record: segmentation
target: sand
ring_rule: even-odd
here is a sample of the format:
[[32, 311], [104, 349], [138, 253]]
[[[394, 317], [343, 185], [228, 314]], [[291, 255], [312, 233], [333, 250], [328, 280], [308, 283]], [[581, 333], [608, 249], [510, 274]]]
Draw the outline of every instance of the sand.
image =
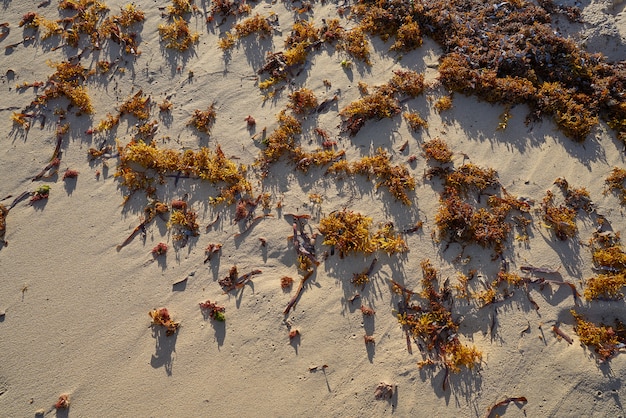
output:
[[[444, 369], [416, 366], [422, 358], [415, 342], [410, 355], [404, 333], [396, 318], [397, 298], [391, 293], [390, 278], [419, 291], [421, 261], [428, 258], [439, 271], [441, 282], [473, 267], [481, 279], [492, 280], [501, 264], [491, 260], [492, 250], [433, 241], [440, 186], [422, 177], [428, 165], [421, 153], [420, 143], [439, 136], [452, 147], [455, 165], [467, 161], [497, 170], [500, 182], [510, 193], [540, 201], [557, 177], [565, 177], [573, 187], [587, 187], [597, 208], [618, 232], [624, 229], [623, 210], [616, 195], [603, 195], [604, 180], [614, 166], [624, 167], [623, 146], [603, 122], [581, 144], [566, 138], [549, 119], [526, 125], [527, 106], [515, 106], [506, 130], [496, 130], [505, 107], [454, 94], [452, 110], [435, 112], [434, 100], [449, 93], [437, 84], [437, 62], [443, 51], [427, 37], [422, 47], [397, 59], [380, 39], [372, 38], [371, 67], [354, 60], [350, 70], [340, 65], [347, 56], [327, 47], [311, 54], [303, 72], [272, 99], [264, 101], [255, 78], [267, 52], [281, 50], [296, 16], [289, 2], [256, 2], [252, 13], [276, 13], [280, 27], [270, 39], [244, 38], [227, 57], [215, 46], [220, 34], [232, 27], [233, 17], [221, 26], [205, 24], [202, 13], [190, 18], [192, 29], [200, 33], [199, 43], [185, 54], [165, 49], [157, 31], [165, 1], [136, 4], [147, 17], [139, 27], [141, 56], [122, 56], [121, 71], [93, 77], [85, 84], [96, 108], [93, 116], [68, 113], [69, 133], [64, 137], [59, 175], [32, 181], [48, 162], [55, 146], [56, 117], [49, 108], [45, 125], [36, 120], [27, 133], [9, 120], [12, 112], [25, 108], [36, 97], [32, 89], [16, 90], [16, 84], [45, 80], [53, 71], [45, 61], [63, 61], [78, 51], [71, 48], [53, 49], [59, 38], [39, 39], [6, 51], [0, 59], [0, 198], [6, 207], [20, 194], [46, 184], [51, 187], [49, 199], [31, 204], [26, 198], [7, 214], [6, 246], [0, 249], [0, 353], [0, 417], [25, 417], [43, 410], [47, 416], [430, 416], [484, 416], [493, 404], [509, 397], [525, 397], [528, 401], [497, 409], [507, 416], [623, 416], [625, 359], [621, 353], [604, 364], [574, 334], [573, 299], [567, 287], [532, 287], [530, 293], [540, 309], [534, 310], [521, 290], [506, 301], [483, 308], [457, 300], [452, 314], [460, 321], [460, 340], [483, 351], [481, 365], [450, 376], [449, 389], [443, 390]], [[188, 195], [188, 205], [199, 213], [200, 235], [178, 248], [165, 220], [158, 217], [120, 251], [115, 250], [140, 222], [147, 197], [139, 192], [123, 205], [125, 191], [114, 176], [117, 158], [89, 161], [87, 150], [104, 142], [125, 144], [132, 138], [135, 119], [126, 116], [112, 133], [85, 134], [131, 95], [142, 89], [156, 104], [168, 96], [173, 104], [169, 119], [161, 119], [155, 105], [150, 118], [159, 120], [158, 145], [179, 150], [219, 146], [238, 163], [252, 165], [262, 148], [250, 136], [277, 127], [275, 115], [286, 106], [288, 93], [305, 85], [321, 100], [339, 96], [328, 112], [308, 114], [299, 142], [312, 151], [318, 141], [311, 129], [325, 128], [351, 161], [382, 147], [418, 180], [411, 207], [395, 200], [387, 191], [361, 176], [340, 180], [313, 166], [305, 175], [287, 161], [279, 160], [261, 182], [250, 169], [254, 192], [272, 194], [272, 214], [238, 237], [242, 226], [233, 223], [234, 205], [209, 205], [217, 189], [196, 179], [170, 179], [158, 188], [158, 197], [166, 202]], [[377, 224], [392, 221], [399, 229], [423, 221], [423, 230], [405, 236], [410, 251], [403, 255], [376, 254], [379, 260], [365, 289], [356, 289], [349, 279], [370, 265], [373, 256], [330, 256], [322, 261], [290, 314], [282, 314], [296, 287], [284, 292], [279, 285], [283, 275], [298, 279], [290, 213], [310, 214], [307, 226], [315, 233], [321, 218], [344, 207], [368, 215]], [[403, 110], [418, 111], [428, 122], [428, 129], [411, 133], [401, 116], [368, 123], [354, 138], [340, 133], [338, 111], [359, 97], [358, 81], [373, 86], [387, 82], [392, 70], [405, 68], [423, 73], [429, 86], [425, 94], [403, 103]], [[577, 238], [559, 242], [534, 213], [528, 242], [508, 241], [504, 255], [513, 271], [526, 264], [555, 268], [582, 293], [583, 280], [593, 275], [588, 240], [596, 226], [589, 217], [579, 216]], [[623, 2], [582, 1], [584, 22], [568, 34], [616, 60], [624, 59], [626, 32]], [[22, 15], [35, 7], [18, 1], [3, 1], [1, 18], [11, 26], [0, 47], [19, 42], [28, 31], [16, 26]], [[596, 321], [626, 318], [624, 302], [582, 302], [578, 310]], [[172, 337], [154, 331], [148, 311], [165, 306], [181, 326]], [[217, 117], [209, 137], [186, 125], [195, 109], [204, 109], [215, 102]], [[225, 294], [218, 282], [235, 264], [241, 273], [262, 269], [244, 288]], [[205, 318], [197, 303], [208, 299], [225, 307], [225, 323]], [[120, 53], [113, 47], [85, 54], [80, 63], [93, 69], [97, 60], [114, 60]], [[316, 22], [336, 16], [336, 4], [316, 4], [307, 16]], [[375, 400], [374, 391], [381, 381], [395, 386], [391, 400]], [[168, 243], [169, 251], [153, 263], [150, 251], [159, 242]], [[70, 395], [71, 408], [57, 411], [52, 407], [62, 392]], [[35, 10], [52, 20], [59, 17], [55, 2]], [[221, 251], [204, 264], [207, 244], [223, 243]], [[575, 341], [571, 345], [551, 332], [555, 322]], [[319, 260], [328, 249], [320, 235], [315, 242]], [[360, 303], [376, 309], [372, 318], [361, 315]], [[67, 167], [79, 171], [77, 179], [61, 179]], [[251, 133], [243, 119], [253, 115], [257, 125]], [[68, 101], [58, 98], [50, 107], [67, 108]], [[365, 345], [364, 334], [373, 335], [376, 345]], [[108, 1], [112, 14], [124, 3]], [[322, 203], [310, 202], [310, 193], [320, 194]], [[290, 341], [289, 331], [297, 329], [301, 334]], [[358, 290], [362, 299], [349, 301]], [[219, 213], [219, 221], [206, 229]], [[407, 140], [409, 149], [398, 151]]]

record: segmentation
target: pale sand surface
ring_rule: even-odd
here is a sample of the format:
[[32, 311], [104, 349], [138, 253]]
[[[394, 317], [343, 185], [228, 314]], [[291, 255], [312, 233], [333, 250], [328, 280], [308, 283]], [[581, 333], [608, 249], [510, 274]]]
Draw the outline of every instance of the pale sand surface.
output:
[[[623, 209], [614, 195], [603, 195], [604, 179], [614, 166], [625, 167], [623, 147], [603, 122], [580, 145], [563, 136], [551, 120], [525, 125], [526, 106], [513, 107], [507, 129], [496, 131], [503, 108], [456, 94], [451, 111], [435, 112], [432, 99], [448, 93], [439, 86], [402, 105], [419, 113], [430, 123], [428, 129], [412, 134], [401, 116], [367, 124], [353, 139], [339, 133], [339, 110], [360, 96], [356, 85], [360, 80], [372, 86], [386, 82], [394, 69], [410, 68], [424, 74], [428, 83], [436, 81], [440, 49], [431, 39], [399, 61], [387, 53], [388, 45], [374, 37], [371, 68], [356, 62], [351, 71], [344, 71], [339, 63], [345, 56], [328, 47], [311, 54], [304, 72], [273, 100], [264, 101], [253, 78], [268, 51], [281, 50], [295, 16], [286, 3], [255, 2], [254, 13], [277, 13], [282, 33], [257, 43], [254, 37], [241, 41], [226, 61], [215, 43], [224, 27], [207, 26], [200, 15], [190, 21], [201, 37], [192, 53], [181, 54], [163, 49], [157, 30], [164, 1], [136, 3], [147, 14], [140, 31], [142, 53], [136, 60], [127, 56], [126, 73], [96, 77], [86, 84], [95, 106], [94, 116], [68, 117], [70, 132], [63, 143], [61, 169], [79, 170], [77, 181], [64, 182], [60, 176], [33, 182], [32, 178], [47, 164], [55, 145], [55, 120], [51, 112], [42, 130], [37, 121], [26, 135], [9, 120], [12, 106], [23, 109], [34, 99], [33, 89], [16, 92], [17, 83], [45, 80], [53, 71], [45, 62], [66, 60], [69, 49], [50, 50], [56, 41], [37, 41], [0, 56], [0, 144], [0, 198], [50, 184], [49, 201], [29, 206], [28, 199], [14, 206], [7, 218], [6, 246], [0, 250], [0, 309], [7, 313], [0, 321], [0, 417], [26, 417], [43, 408], [51, 416], [346, 416], [484, 416], [490, 406], [507, 397], [526, 396], [527, 404], [498, 410], [507, 416], [624, 416], [626, 359], [620, 354], [603, 366], [575, 337], [570, 309], [575, 305], [568, 287], [530, 291], [540, 310], [535, 311], [521, 291], [497, 307], [497, 328], [489, 332], [493, 307], [479, 309], [459, 301], [452, 312], [461, 320], [460, 341], [473, 344], [484, 353], [480, 369], [451, 375], [449, 390], [442, 390], [443, 370], [418, 369], [419, 350], [408, 353], [404, 334], [395, 316], [396, 302], [389, 287], [389, 278], [419, 290], [421, 260], [429, 258], [444, 279], [456, 280], [456, 272], [468, 269], [456, 260], [462, 248], [431, 240], [440, 186], [421, 177], [427, 167], [418, 144], [435, 136], [445, 139], [461, 164], [464, 152], [472, 163], [497, 170], [501, 184], [511, 193], [540, 201], [557, 177], [565, 177], [573, 187], [587, 187], [599, 213], [604, 214], [617, 232], [624, 229]], [[273, 165], [261, 188], [251, 171], [255, 193], [269, 192], [284, 205], [238, 239], [239, 225], [233, 225], [234, 206], [207, 204], [216, 188], [189, 178], [159, 186], [158, 197], [167, 202], [189, 193], [189, 205], [199, 213], [201, 234], [175, 252], [166, 222], [158, 218], [148, 226], [145, 242], [139, 236], [117, 253], [116, 248], [139, 222], [146, 199], [139, 192], [123, 207], [123, 191], [114, 175], [116, 158], [109, 159], [109, 169], [87, 159], [87, 150], [105, 140], [128, 142], [134, 120], [125, 117], [113, 135], [88, 136], [83, 133], [140, 88], [158, 103], [168, 94], [174, 104], [170, 123], [161, 123], [156, 138], [172, 137], [162, 145], [177, 149], [221, 146], [227, 156], [239, 156], [239, 163], [252, 164], [260, 149], [251, 139], [243, 118], [254, 115], [257, 131], [276, 128], [275, 115], [286, 106], [289, 90], [303, 85], [313, 90], [320, 101], [340, 91], [338, 103], [328, 112], [308, 116], [300, 143], [313, 150], [315, 125], [330, 131], [350, 161], [383, 146], [397, 163], [405, 163], [418, 182], [409, 208], [361, 176], [338, 181], [314, 166], [305, 176], [286, 160]], [[321, 264], [290, 315], [281, 314], [292, 294], [281, 290], [279, 278], [288, 274], [298, 280], [288, 212], [312, 214], [308, 225], [316, 232], [320, 217], [345, 207], [369, 215], [375, 223], [391, 221], [400, 228], [423, 220], [424, 231], [405, 236], [411, 252], [401, 256], [380, 255], [370, 282], [361, 293], [363, 302], [377, 310], [373, 319], [364, 319], [356, 304], [347, 301], [356, 291], [349, 278], [369, 265], [372, 258], [331, 256]], [[541, 222], [540, 215], [534, 215], [529, 243], [509, 242], [504, 254], [514, 271], [523, 264], [555, 267], [581, 290], [583, 280], [592, 275], [590, 249], [578, 243], [588, 241], [595, 226], [589, 217], [579, 216], [577, 239], [561, 242]], [[624, 3], [610, 7], [607, 2], [585, 3], [585, 18], [616, 27], [607, 55], [625, 51]], [[35, 8], [27, 2], [5, 0], [0, 7], [11, 30], [0, 46], [22, 40], [21, 15]], [[182, 327], [175, 336], [154, 338], [147, 311], [165, 306]], [[194, 109], [203, 109], [215, 101], [218, 114], [210, 139], [185, 125]], [[624, 302], [583, 303], [579, 310], [595, 320], [626, 319]], [[242, 274], [256, 268], [263, 271], [238, 293], [224, 294], [218, 282], [235, 263]], [[490, 260], [492, 252], [470, 245], [464, 253], [481, 276], [493, 278], [501, 264]], [[208, 299], [226, 307], [224, 324], [205, 319], [197, 303]], [[398, 386], [392, 400], [375, 400], [374, 389], [382, 381]], [[336, 5], [315, 5], [311, 15], [316, 23], [336, 15]], [[164, 261], [145, 264], [158, 241], [171, 245]], [[220, 254], [204, 265], [204, 249], [211, 241], [224, 243]], [[70, 393], [71, 407], [64, 415], [51, 407], [61, 393]], [[83, 66], [94, 66], [98, 59], [112, 59], [105, 50], [83, 57]], [[555, 320], [575, 342], [570, 346], [550, 331]], [[59, 16], [54, 3], [37, 11], [52, 19]], [[287, 320], [302, 336], [289, 343]], [[172, 283], [191, 274], [184, 289], [173, 290]], [[375, 346], [366, 347], [362, 338], [366, 332], [376, 338]], [[311, 204], [308, 194], [320, 193], [323, 203]], [[205, 227], [219, 212], [221, 220], [206, 232]], [[329, 249], [317, 238], [317, 254]], [[113, 13], [124, 3], [108, 1]], [[406, 163], [410, 154], [418, 155], [416, 163]], [[268, 246], [261, 248], [258, 237], [266, 237]], [[310, 372], [308, 368], [324, 365], [324, 371]], [[593, 25], [583, 27], [593, 39]], [[408, 152], [397, 151], [408, 140]]]

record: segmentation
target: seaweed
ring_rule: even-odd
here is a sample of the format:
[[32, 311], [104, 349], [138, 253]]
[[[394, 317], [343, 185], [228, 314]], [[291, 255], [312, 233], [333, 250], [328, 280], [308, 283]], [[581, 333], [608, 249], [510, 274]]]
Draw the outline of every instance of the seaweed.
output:
[[312, 21], [300, 20], [296, 20], [292, 26], [291, 32], [285, 41], [285, 47], [289, 47], [298, 44], [304, 44], [307, 46], [318, 41], [320, 38], [320, 31], [317, 29]]
[[249, 282], [254, 275], [262, 274], [262, 271], [257, 269], [252, 270], [248, 273], [238, 277], [238, 270], [235, 264], [229, 269], [229, 274], [222, 279], [218, 280], [218, 282], [222, 287], [225, 293], [242, 288]]
[[200, 302], [199, 305], [204, 315], [208, 314], [210, 318], [216, 321], [224, 322], [225, 320], [224, 311], [225, 313], [225, 307], [217, 305], [216, 303], [210, 301], [209, 299], [204, 302]]
[[363, 316], [374, 316], [376, 312], [375, 311], [375, 310], [371, 308], [364, 305], [361, 305], [360, 310]]
[[215, 104], [213, 103], [204, 111], [196, 109], [187, 125], [192, 125], [200, 131], [210, 135], [211, 128], [215, 121], [216, 117]]
[[[422, 290], [419, 294], [425, 301], [417, 305], [409, 305], [412, 297], [418, 294], [395, 284], [395, 291], [404, 297], [396, 317], [406, 334], [425, 343], [426, 349], [421, 352], [426, 357], [418, 363], [419, 367], [439, 365], [448, 371], [459, 373], [462, 367], [471, 369], [482, 361], [482, 353], [475, 347], [470, 347], [462, 344], [458, 335], [459, 323], [453, 319], [449, 306], [449, 298], [450, 290], [445, 283], [442, 289], [438, 285], [438, 272], [427, 259], [421, 261], [422, 275]], [[444, 390], [447, 386], [447, 377], [444, 381]]]
[[208, 24], [214, 21], [217, 15], [221, 15], [224, 19], [230, 16], [236, 16], [240, 15], [247, 14], [251, 11], [251, 6], [247, 4], [245, 0], [214, 0], [212, 4], [206, 19]]
[[626, 286], [626, 254], [623, 250], [619, 233], [615, 234], [608, 232], [595, 232], [590, 241], [594, 270], [602, 272], [596, 276], [590, 278], [585, 281], [584, 297], [589, 301], [601, 299], [602, 300], [617, 300], [625, 298], [622, 292], [623, 287]]
[[401, 93], [412, 98], [416, 97], [424, 91], [424, 77], [423, 75], [411, 70], [394, 70], [393, 75], [389, 82], [385, 85], [381, 86], [379, 90], [388, 88], [394, 94]]
[[337, 50], [342, 50], [354, 57], [362, 61], [369, 66], [371, 65], [370, 57], [371, 49], [369, 41], [368, 41], [362, 28], [358, 26], [350, 30], [343, 32], [337, 46]]
[[[159, 149], [154, 142], [149, 145], [142, 141], [133, 140], [123, 147], [118, 147], [120, 158], [115, 177], [120, 177], [122, 185], [128, 188], [131, 193], [137, 190], [144, 190], [150, 195], [155, 191], [152, 185], [156, 176], [161, 182], [168, 173], [179, 172], [194, 176], [214, 184], [223, 183], [227, 186], [222, 188], [218, 196], [209, 198], [210, 202], [215, 204], [223, 202], [234, 203], [236, 195], [251, 192], [251, 185], [246, 178], [247, 167], [238, 165], [226, 157], [218, 145], [214, 152], [204, 146], [197, 151], [187, 150], [180, 152], [170, 149]], [[138, 171], [136, 166], [142, 167], [145, 171]]]
[[234, 27], [234, 31], [238, 38], [246, 37], [252, 34], [257, 33], [259, 37], [263, 38], [272, 34], [272, 28], [269, 22], [267, 17], [257, 14], [256, 15], [245, 19], [240, 23], [236, 24]]
[[409, 70], [396, 70], [390, 81], [383, 85], [376, 87], [373, 93], [364, 95], [362, 98], [352, 102], [340, 111], [340, 115], [344, 118], [344, 126], [343, 130], [349, 132], [350, 136], [355, 136], [368, 119], [375, 119], [391, 118], [400, 112], [399, 100], [394, 95], [405, 95], [409, 97], [414, 97], [422, 93], [424, 88], [423, 75]]
[[375, 187], [385, 186], [394, 197], [406, 205], [411, 205], [411, 200], [409, 199], [408, 192], [414, 190], [416, 185], [415, 179], [411, 175], [408, 169], [402, 165], [392, 165], [390, 155], [381, 148], [378, 148], [375, 155], [371, 156], [367, 156], [358, 161], [350, 163], [343, 160], [333, 163], [328, 169], [327, 173], [332, 173], [359, 174], [369, 176], [375, 176], [378, 180]]
[[[452, 170], [439, 167], [431, 170], [432, 175], [437, 174], [444, 178], [444, 190], [441, 195], [439, 208], [435, 220], [440, 236], [453, 242], [474, 243], [495, 249], [497, 255], [502, 253], [505, 243], [512, 228], [511, 224], [507, 221], [510, 214], [514, 210], [524, 213], [528, 212], [530, 206], [527, 202], [513, 196], [500, 187], [496, 170], [484, 168], [469, 163]], [[502, 197], [492, 194], [487, 201], [486, 206], [477, 204], [477, 202], [468, 201], [470, 192], [484, 193], [488, 188], [501, 189]]]
[[161, 37], [162, 41], [166, 43], [166, 48], [173, 49], [183, 52], [187, 50], [199, 41], [199, 33], [195, 32], [191, 32], [187, 21], [181, 17], [173, 16], [171, 23], [165, 24], [161, 24], [158, 26], [158, 30]]
[[71, 403], [70, 400], [69, 394], [61, 394], [58, 399], [54, 404], [54, 408], [58, 410], [63, 409], [67, 409], [69, 408]]
[[451, 96], [443, 96], [436, 101], [434, 105], [435, 110], [440, 113], [443, 111], [451, 109], [453, 105]]
[[606, 189], [602, 192], [606, 195], [610, 192], [617, 194], [620, 200], [621, 205], [626, 206], [626, 169], [621, 168], [617, 167], [613, 167], [611, 174], [605, 179]]
[[[576, 322], [574, 329], [579, 338], [581, 343], [593, 347], [595, 352], [598, 356], [600, 362], [605, 362], [618, 353], [620, 347], [623, 347], [625, 342], [623, 334], [617, 333], [613, 327], [601, 324], [597, 325], [584, 319], [581, 315], [572, 310], [570, 310]], [[623, 325], [616, 321], [616, 329], [623, 329]]]
[[173, 104], [168, 98], [164, 98], [162, 102], [158, 104], [159, 110], [161, 113], [170, 112], [173, 106]]
[[277, 161], [280, 157], [293, 151], [295, 146], [296, 136], [302, 132], [302, 126], [300, 121], [283, 110], [277, 115], [278, 127], [268, 136], [263, 141], [266, 146], [262, 153], [261, 157], [257, 159], [257, 165], [265, 167], [270, 163]]
[[33, 202], [41, 200], [48, 199], [49, 197], [50, 189], [51, 189], [49, 185], [41, 185], [34, 191], [30, 201]]
[[555, 205], [554, 200], [554, 195], [549, 189], [541, 203], [542, 218], [548, 228], [552, 229], [559, 240], [566, 240], [573, 237], [577, 234], [578, 230], [577, 226], [575, 222], [576, 216], [576, 210], [564, 205]]
[[289, 289], [292, 287], [294, 279], [291, 277], [287, 276], [283, 276], [280, 280], [280, 284], [282, 289], [285, 290]]
[[380, 225], [378, 230], [373, 233], [372, 242], [377, 249], [384, 251], [389, 255], [392, 255], [398, 253], [405, 253], [409, 251], [408, 246], [400, 234], [395, 232], [393, 223], [389, 222]]
[[81, 85], [87, 78], [95, 73], [95, 70], [87, 70], [79, 63], [74, 63], [67, 61], [57, 63], [48, 61], [48, 65], [57, 70], [48, 78], [43, 94], [37, 95], [37, 97], [30, 106], [46, 106], [49, 100], [64, 96], [69, 100], [71, 104], [77, 107], [83, 112], [88, 114], [93, 113], [93, 107], [89, 96], [85, 87]]
[[324, 235], [324, 239], [323, 244], [331, 246], [338, 250], [341, 258], [351, 253], [361, 252], [367, 254], [372, 253], [376, 249], [375, 245], [372, 241], [369, 229], [372, 223], [371, 218], [356, 212], [345, 210], [334, 212], [321, 219], [319, 229], [320, 233]]
[[0, 204], [0, 240], [3, 240], [4, 237], [6, 232], [6, 219], [8, 215], [9, 211], [4, 205]]
[[314, 109], [318, 107], [318, 102], [316, 97], [313, 91], [307, 88], [303, 88], [296, 90], [291, 94], [289, 96], [290, 104], [289, 102], [288, 107], [293, 110], [296, 114], [302, 115]]
[[427, 128], [428, 124], [418, 113], [412, 112], [403, 112], [403, 116], [411, 130], [415, 132], [419, 131], [422, 128]]
[[585, 281], [585, 288], [584, 293], [585, 299], [589, 301], [596, 300], [621, 300], [624, 298], [623, 287], [626, 286], [626, 272], [614, 273], [606, 272], [608, 273], [602, 273]]
[[430, 158], [440, 163], [448, 163], [452, 161], [452, 156], [453, 154], [450, 150], [446, 142], [438, 137], [433, 139], [422, 144], [423, 154], [425, 157]]
[[152, 319], [152, 324], [162, 326], [166, 328], [166, 336], [170, 336], [177, 332], [178, 328], [180, 327], [180, 323], [173, 321], [167, 308], [162, 308], [149, 311], [149, 315]]
[[96, 132], [101, 132], [108, 131], [112, 129], [119, 124], [120, 118], [120, 114], [112, 115], [111, 113], [107, 113], [106, 117], [100, 121], [96, 127], [93, 131]]
[[379, 260], [375, 257], [368, 268], [363, 271], [358, 273], [354, 273], [351, 282], [355, 287], [361, 287], [362, 290], [365, 285], [369, 282], [371, 274], [373, 273], [375, 266], [378, 261]]
[[291, 151], [292, 159], [296, 164], [296, 168], [306, 173], [311, 165], [320, 166], [336, 162], [342, 159], [345, 154], [345, 150], [335, 150], [327, 148], [317, 150], [310, 152], [304, 152], [300, 146]]
[[168, 247], [166, 243], [160, 242], [151, 250], [151, 254], [156, 258], [167, 253]]
[[62, 177], [62, 180], [77, 178], [79, 174], [79, 172], [75, 170], [71, 169], [67, 169], [64, 173]]
[[145, 120], [149, 118], [150, 102], [150, 97], [143, 94], [143, 90], [139, 90], [139, 91], [129, 98], [123, 102], [119, 109], [120, 116], [126, 114], [130, 114], [140, 120]]
[[371, 34], [379, 36], [383, 41], [387, 41], [390, 37], [395, 37], [395, 41], [389, 49], [402, 52], [408, 52], [422, 45], [421, 31], [418, 23], [413, 20], [414, 13], [418, 13], [422, 7], [413, 2], [408, 3], [398, 0], [381, 2], [359, 1], [357, 5], [353, 6], [352, 12], [361, 19], [358, 27], [362, 30]]

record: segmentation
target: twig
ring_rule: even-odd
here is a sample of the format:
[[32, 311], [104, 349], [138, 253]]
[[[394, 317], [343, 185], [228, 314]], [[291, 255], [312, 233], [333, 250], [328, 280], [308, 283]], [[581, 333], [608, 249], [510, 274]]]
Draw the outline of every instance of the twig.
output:
[[302, 292], [304, 285], [304, 284], [312, 275], [313, 274], [313, 270], [309, 270], [302, 278], [299, 284], [298, 288], [295, 293], [291, 300], [290, 300], [283, 313], [285, 315], [287, 315], [291, 309], [296, 303], [299, 297]]
[[256, 223], [258, 221], [267, 217], [273, 217], [273, 215], [271, 214], [266, 214], [255, 217], [251, 220], [243, 231], [234, 235], [235, 238], [247, 233]]
[[561, 337], [571, 345], [572, 343], [573, 345], [573, 339], [566, 334], [556, 325], [555, 324], [552, 328], [553, 332], [557, 335]]
[[208, 231], [212, 226], [218, 222], [220, 218], [220, 214], [218, 213], [216, 216], [216, 218], [206, 226], [206, 230], [208, 233]]
[[526, 265], [528, 266], [520, 266], [519, 269], [523, 272], [533, 274], [535, 275], [540, 274], [561, 275], [559, 271], [560, 270], [560, 266], [556, 270], [551, 268], [543, 267], [537, 267], [530, 265]]
[[525, 403], [527, 402], [527, 398], [523, 397], [510, 397], [501, 401], [496, 403], [496, 404], [489, 408], [486, 417], [488, 418], [492, 417], [493, 414], [495, 410], [499, 407], [507, 405], [512, 402], [516, 402]]
[[141, 230], [145, 230], [145, 226], [153, 219], [151, 218], [145, 220], [138, 225], [125, 240], [122, 244], [118, 245], [117, 245], [116, 249], [118, 252], [125, 246], [131, 242], [136, 234]]
[[[31, 192], [25, 191], [24, 191], [17, 197], [12, 202], [7, 209], [8, 210], [10, 210], [20, 202], [25, 199], [31, 195]], [[12, 196], [8, 196], [7, 198], [11, 197]]]

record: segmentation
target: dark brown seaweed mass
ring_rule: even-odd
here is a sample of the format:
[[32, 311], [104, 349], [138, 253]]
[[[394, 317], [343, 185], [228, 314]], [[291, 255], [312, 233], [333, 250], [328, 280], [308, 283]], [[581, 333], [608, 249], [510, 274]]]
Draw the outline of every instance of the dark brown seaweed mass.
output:
[[563, 12], [571, 19], [579, 19], [577, 8], [560, 8], [547, 1], [540, 2], [543, 7], [521, 0], [504, 2], [475, 0], [431, 0], [407, 2], [400, 0], [383, 1], [361, 0], [354, 9], [366, 31], [380, 36], [384, 39], [401, 36], [401, 28], [408, 23], [417, 23], [422, 34], [430, 36], [442, 46], [444, 51], [440, 66], [441, 80], [449, 89], [466, 94], [473, 94], [489, 102], [507, 104], [526, 103], [532, 108], [532, 117], [537, 118], [547, 115], [552, 117], [564, 134], [577, 141], [583, 141], [601, 116], [616, 131], [621, 139], [626, 137], [626, 98], [622, 93], [626, 87], [626, 65], [622, 63], [608, 63], [602, 54], [589, 54], [573, 41], [562, 36], [551, 26], [550, 12]]

